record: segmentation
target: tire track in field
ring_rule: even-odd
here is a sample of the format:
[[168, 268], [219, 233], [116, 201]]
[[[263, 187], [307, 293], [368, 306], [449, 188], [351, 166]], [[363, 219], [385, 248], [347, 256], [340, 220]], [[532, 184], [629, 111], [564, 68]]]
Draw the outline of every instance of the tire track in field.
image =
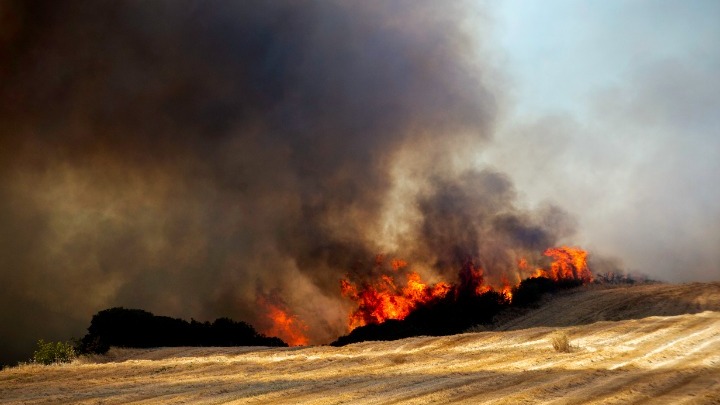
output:
[[[539, 403], [557, 404], [602, 403], [685, 403], [720, 404], [720, 311], [675, 316], [656, 316], [640, 319], [598, 322], [594, 324], [544, 327], [496, 332], [491, 331], [442, 337], [419, 337], [391, 342], [367, 342], [344, 347], [270, 348], [165, 348], [149, 350], [114, 350], [98, 363], [75, 364], [49, 367], [27, 366], [0, 371], [0, 404], [41, 403], [119, 404], [184, 403], [385, 403], [389, 404], [439, 402], [506, 404]], [[656, 285], [572, 293], [559, 299], [568, 311], [535, 311], [525, 318], [534, 322], [544, 316], [560, 325], [585, 310], [580, 319], [609, 318], [629, 313], [673, 312], [672, 304], [697, 310], [720, 303], [720, 284], [678, 286]], [[577, 349], [570, 353], [555, 353], [548, 338], [555, 329], [566, 332]], [[664, 299], [660, 308], [631, 307], [654, 304]], [[600, 312], [592, 312], [599, 306], [604, 309]], [[654, 298], [642, 304], [648, 295]]]

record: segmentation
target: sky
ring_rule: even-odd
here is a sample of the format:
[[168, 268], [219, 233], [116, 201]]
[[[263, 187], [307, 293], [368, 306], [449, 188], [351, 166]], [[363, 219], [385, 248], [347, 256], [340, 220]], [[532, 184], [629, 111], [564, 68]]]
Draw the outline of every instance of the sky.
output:
[[542, 250], [563, 243], [588, 249], [593, 271], [626, 271], [670, 282], [708, 281], [720, 279], [720, 188], [716, 185], [720, 169], [720, 80], [720, 4], [711, 1], [497, 2], [216, 2], [174, 1], [108, 3], [91, 1], [42, 2], [1, 0], [0, 5], [0, 286], [0, 324], [1, 362], [27, 358], [35, 341], [81, 337], [93, 313], [114, 306], [140, 308], [164, 315], [209, 321], [226, 315], [269, 331], [266, 302], [279, 306], [307, 324], [310, 343], [326, 343], [347, 332], [347, 317], [353, 305], [340, 295], [339, 279], [360, 283], [376, 275], [376, 255], [404, 258], [428, 282], [451, 280], [467, 259], [485, 268], [488, 282], [519, 277], [517, 262], [521, 257], [540, 267], [547, 262]]
[[720, 232], [716, 231], [720, 220], [720, 97], [720, 46], [720, 5], [712, 1], [612, 1], [596, 2], [562, 1], [537, 2], [509, 1], [494, 5], [495, 34], [511, 104], [490, 148], [484, 151], [481, 161], [491, 163], [510, 175], [529, 201], [553, 200], [576, 216], [580, 224], [577, 240], [592, 251], [615, 257], [624, 268], [667, 281], [717, 280], [720, 275]]

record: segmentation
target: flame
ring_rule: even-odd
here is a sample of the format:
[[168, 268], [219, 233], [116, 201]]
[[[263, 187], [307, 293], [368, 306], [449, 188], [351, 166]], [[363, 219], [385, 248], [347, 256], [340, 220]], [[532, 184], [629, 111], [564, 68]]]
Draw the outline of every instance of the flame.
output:
[[578, 247], [561, 246], [549, 248], [543, 254], [553, 259], [550, 265], [550, 269], [536, 268], [533, 272], [529, 273], [529, 266], [527, 261], [524, 257], [518, 260], [518, 267], [522, 273], [528, 273], [530, 278], [536, 278], [543, 277], [551, 279], [554, 281], [573, 280], [580, 281], [584, 283], [593, 282], [593, 277], [587, 264], [587, 257], [588, 253], [584, 250]]
[[408, 263], [406, 261], [399, 259], [393, 259], [391, 262], [391, 267], [392, 267], [394, 271], [398, 271], [406, 267], [407, 267]]
[[505, 296], [508, 301], [512, 301], [512, 289], [513, 287], [509, 281], [504, 275], [501, 279], [502, 284], [501, 293]]
[[518, 261], [518, 268], [520, 272], [525, 274], [529, 274], [529, 278], [537, 278], [541, 277], [550, 278], [545, 270], [541, 268], [537, 268], [530, 273], [529, 270], [529, 265], [527, 259], [521, 257]]
[[484, 284], [484, 270], [478, 265], [471, 260], [466, 260], [459, 273], [459, 282], [458, 289], [464, 291], [473, 291], [477, 296], [491, 290], [490, 286]]
[[556, 281], [565, 280], [578, 280], [585, 283], [592, 282], [593, 278], [587, 264], [587, 252], [577, 247], [560, 246], [562, 247], [550, 248], [545, 251], [544, 255], [554, 258], [549, 274], [551, 279]]
[[[449, 284], [442, 282], [432, 285], [426, 284], [418, 273], [411, 272], [406, 275], [406, 282], [404, 286], [397, 286], [395, 280], [387, 275], [382, 275], [375, 283], [365, 283], [359, 291], [356, 285], [345, 279], [340, 280], [342, 295], [358, 303], [357, 309], [350, 314], [348, 326], [350, 330], [370, 323], [381, 323], [389, 319], [403, 319], [414, 309], [419, 305], [444, 296], [452, 289]], [[397, 268], [393, 265], [393, 269]]]
[[541, 268], [538, 268], [534, 270], [531, 276], [531, 278], [541, 278], [539, 277], [551, 278], [546, 271]]
[[263, 334], [270, 336], [275, 336], [280, 338], [291, 346], [302, 346], [307, 345], [309, 341], [305, 334], [308, 329], [307, 325], [295, 315], [291, 315], [284, 307], [281, 301], [274, 303], [266, 296], [258, 293], [257, 298], [258, 305], [265, 309], [267, 321], [269, 322], [269, 326], [264, 329]]
[[[480, 295], [495, 290], [501, 293], [509, 303], [513, 299], [512, 290], [520, 283], [520, 274], [525, 274], [531, 278], [544, 277], [557, 281], [568, 280], [578, 280], [584, 283], [591, 282], [593, 278], [587, 265], [587, 252], [577, 247], [560, 246], [547, 249], [543, 255], [553, 258], [549, 269], [538, 268], [532, 270], [526, 258], [519, 258], [517, 265], [519, 272], [515, 277], [518, 281], [514, 284], [504, 275], [500, 277], [500, 284], [486, 284], [484, 269], [469, 258], [459, 270], [457, 285], [452, 285], [446, 282], [441, 282], [431, 285], [424, 282], [418, 273], [408, 271], [408, 262], [396, 258], [390, 261], [391, 275], [383, 274], [373, 280], [364, 282], [359, 286], [346, 279], [340, 280], [341, 294], [358, 305], [350, 313], [348, 323], [349, 330], [372, 323], [381, 323], [389, 319], [404, 319], [418, 306], [447, 296], [452, 290], [457, 294], [471, 294]], [[376, 268], [381, 268], [385, 259], [384, 255], [377, 255], [375, 262]], [[405, 285], [396, 285], [399, 278], [398, 273], [405, 273]]]

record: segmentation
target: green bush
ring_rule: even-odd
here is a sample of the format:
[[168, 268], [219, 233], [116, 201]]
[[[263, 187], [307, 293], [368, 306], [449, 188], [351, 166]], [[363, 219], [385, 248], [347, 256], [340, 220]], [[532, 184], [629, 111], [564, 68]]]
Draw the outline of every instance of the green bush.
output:
[[41, 339], [38, 342], [38, 346], [33, 355], [33, 362], [47, 365], [55, 363], [67, 363], [72, 361], [76, 356], [76, 354], [72, 344], [68, 342], [46, 342]]

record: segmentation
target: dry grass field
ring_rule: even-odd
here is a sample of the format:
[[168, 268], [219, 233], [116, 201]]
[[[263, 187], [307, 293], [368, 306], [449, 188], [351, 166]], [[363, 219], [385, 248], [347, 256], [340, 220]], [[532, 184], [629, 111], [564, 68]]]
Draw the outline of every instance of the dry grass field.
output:
[[[80, 359], [71, 364], [49, 366], [27, 365], [0, 371], [0, 403], [70, 403], [91, 404], [220, 403], [442, 403], [533, 404], [538, 403], [571, 404], [585, 403], [720, 404], [720, 283], [675, 285], [660, 284], [610, 288], [587, 288], [561, 296], [541, 308], [503, 323], [496, 330], [443, 337], [419, 337], [390, 342], [367, 342], [338, 348], [323, 346], [296, 348], [162, 348], [149, 350], [113, 349], [104, 357]], [[573, 349], [568, 354], [554, 351], [550, 337], [559, 331], [567, 334]]]

